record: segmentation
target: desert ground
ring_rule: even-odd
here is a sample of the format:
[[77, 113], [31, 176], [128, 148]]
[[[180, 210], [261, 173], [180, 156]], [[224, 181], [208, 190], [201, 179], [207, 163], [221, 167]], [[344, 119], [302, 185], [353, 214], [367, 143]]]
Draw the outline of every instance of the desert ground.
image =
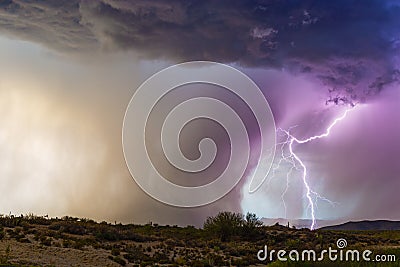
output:
[[[28, 215], [26, 216], [0, 216], [0, 266], [266, 266], [400, 266], [400, 231], [344, 231], [296, 229], [280, 225], [266, 226], [256, 224], [253, 228], [245, 224], [236, 229], [232, 227], [220, 228], [215, 221], [208, 222], [202, 230], [192, 226], [182, 227], [150, 223], [145, 225], [99, 223], [92, 220], [68, 217], [58, 218], [47, 218], [38, 216]], [[280, 262], [275, 259], [271, 261], [261, 262], [257, 259], [257, 252], [266, 245], [272, 248], [289, 250], [314, 249], [318, 251], [329, 246], [335, 247], [338, 238], [345, 238], [348, 243], [348, 247], [354, 249], [363, 249], [367, 248], [377, 253], [392, 254], [396, 256], [397, 262], [386, 262], [381, 265], [370, 263], [357, 262], [349, 263], [331, 263], [327, 262], [307, 263]]]

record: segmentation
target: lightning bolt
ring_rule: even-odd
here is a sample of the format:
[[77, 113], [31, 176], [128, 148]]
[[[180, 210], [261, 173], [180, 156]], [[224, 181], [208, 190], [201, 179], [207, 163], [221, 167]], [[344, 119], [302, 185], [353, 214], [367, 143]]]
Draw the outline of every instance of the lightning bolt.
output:
[[[288, 162], [291, 166], [286, 176], [286, 187], [281, 196], [283, 203], [285, 211], [285, 217], [286, 215], [286, 204], [284, 200], [284, 197], [288, 190], [289, 184], [289, 177], [293, 170], [296, 169], [302, 173], [302, 181], [306, 190], [305, 196], [308, 202], [308, 208], [310, 209], [312, 222], [309, 229], [314, 230], [316, 223], [315, 214], [316, 202], [313, 201], [313, 196], [317, 199], [321, 199], [333, 205], [336, 203], [326, 198], [321, 196], [316, 192], [312, 190], [309, 184], [308, 179], [308, 171], [306, 166], [299, 156], [295, 153], [293, 148], [294, 144], [304, 144], [312, 141], [318, 139], [324, 138], [329, 136], [334, 126], [341, 121], [347, 117], [348, 113], [355, 108], [347, 109], [340, 117], [339, 117], [334, 120], [327, 128], [325, 132], [319, 135], [312, 136], [306, 139], [299, 139], [293, 136], [290, 132], [291, 127], [289, 130], [277, 129], [282, 132], [286, 135], [286, 140], [276, 145], [281, 145], [281, 157], [277, 164], [272, 170], [272, 175], [269, 181], [274, 177], [276, 171], [280, 166], [282, 162]], [[288, 155], [285, 154], [286, 146], [289, 153]]]

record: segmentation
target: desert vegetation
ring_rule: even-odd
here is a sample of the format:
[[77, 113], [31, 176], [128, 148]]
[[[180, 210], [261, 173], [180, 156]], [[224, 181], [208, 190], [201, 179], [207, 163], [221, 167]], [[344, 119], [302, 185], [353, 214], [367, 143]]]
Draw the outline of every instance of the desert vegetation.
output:
[[[257, 258], [257, 252], [267, 244], [270, 248], [290, 250], [312, 249], [319, 251], [329, 246], [336, 247], [337, 238], [345, 238], [353, 250], [367, 248], [377, 253], [395, 254], [400, 260], [400, 231], [330, 231], [288, 228], [280, 225], [264, 226], [254, 213], [243, 215], [239, 213], [221, 212], [215, 216], [207, 218], [203, 228], [171, 226], [151, 223], [144, 225], [97, 222], [89, 219], [68, 217], [58, 218], [50, 218], [32, 215], [18, 216], [0, 216], [0, 266], [142, 266], [254, 266], [267, 264], [271, 266], [299, 266], [299, 263], [281, 262], [260, 262]], [[341, 266], [337, 263], [321, 262], [318, 266]], [[378, 266], [355, 262], [350, 266]], [[400, 266], [396, 263], [385, 263], [381, 266]], [[315, 266], [315, 262], [311, 265], [303, 262], [303, 266]], [[69, 264], [74, 259], [75, 264]]]

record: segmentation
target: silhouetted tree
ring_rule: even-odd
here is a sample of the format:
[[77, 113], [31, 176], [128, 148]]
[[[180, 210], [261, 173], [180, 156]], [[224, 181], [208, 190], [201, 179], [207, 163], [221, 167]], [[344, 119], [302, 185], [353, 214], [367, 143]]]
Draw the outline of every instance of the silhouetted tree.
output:
[[244, 222], [243, 215], [239, 213], [225, 212], [220, 212], [214, 217], [208, 217], [204, 224], [204, 229], [210, 233], [219, 237], [221, 241], [227, 241], [233, 236], [239, 234]]
[[263, 223], [254, 213], [250, 213], [248, 212], [245, 217], [245, 219], [243, 223], [242, 232], [244, 235], [244, 237], [251, 238], [258, 234], [258, 228], [262, 226], [264, 224]]

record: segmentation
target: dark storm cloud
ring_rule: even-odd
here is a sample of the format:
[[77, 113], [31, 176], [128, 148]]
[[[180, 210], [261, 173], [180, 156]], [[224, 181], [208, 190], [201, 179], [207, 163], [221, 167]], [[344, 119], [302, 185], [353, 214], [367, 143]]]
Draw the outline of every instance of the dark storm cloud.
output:
[[167, 59], [176, 61], [197, 60], [209, 60], [241, 64], [245, 66], [287, 68], [295, 72], [307, 73], [317, 78], [330, 89], [327, 102], [336, 104], [362, 101], [366, 97], [376, 94], [388, 84], [398, 80], [396, 67], [393, 61], [393, 55], [398, 49], [400, 37], [397, 31], [400, 25], [400, 8], [391, 2], [379, 1], [260, 1], [123, 1], [106, 0], [100, 1], [10, 1], [0, 1], [0, 28], [3, 32], [37, 42], [63, 52], [80, 52], [97, 51], [134, 50], [143, 58]]
[[46, 2], [40, 1], [13, 1], [0, 1], [0, 27], [1, 31], [15, 36], [21, 38], [40, 43], [58, 50], [66, 51], [77, 50], [85, 50], [96, 45], [98, 41], [93, 34], [88, 28], [83, 26], [80, 22], [81, 17], [79, 13], [79, 2], [75, 1], [50, 1]]

